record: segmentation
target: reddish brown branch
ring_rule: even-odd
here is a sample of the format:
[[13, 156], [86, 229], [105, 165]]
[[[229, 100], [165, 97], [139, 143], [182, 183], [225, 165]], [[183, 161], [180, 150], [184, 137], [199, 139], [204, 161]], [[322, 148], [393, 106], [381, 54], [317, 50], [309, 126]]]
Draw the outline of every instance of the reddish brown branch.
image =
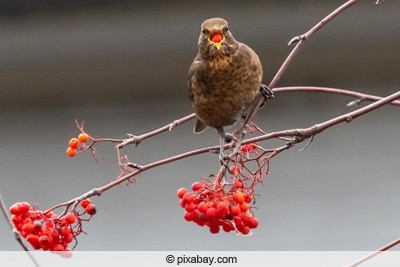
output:
[[130, 134], [128, 134], [129, 138], [120, 143], [117, 147], [120, 148], [130, 144], [134, 144], [136, 146], [141, 142], [144, 140], [159, 134], [167, 131], [171, 131], [174, 127], [178, 126], [196, 117], [194, 113], [191, 114], [186, 116], [182, 118], [176, 120], [171, 123], [150, 132], [137, 136]]

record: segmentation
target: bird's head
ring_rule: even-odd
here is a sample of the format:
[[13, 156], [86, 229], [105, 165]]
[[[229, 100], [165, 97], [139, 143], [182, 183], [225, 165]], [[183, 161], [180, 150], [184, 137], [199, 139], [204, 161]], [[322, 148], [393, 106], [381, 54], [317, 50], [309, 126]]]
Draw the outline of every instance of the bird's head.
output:
[[199, 45], [200, 49], [205, 49], [207, 50], [215, 48], [219, 51], [219, 50], [223, 50], [232, 47], [236, 44], [236, 41], [230, 32], [228, 28], [228, 22], [221, 18], [212, 18], [204, 21], [201, 26], [201, 31], [199, 39]]

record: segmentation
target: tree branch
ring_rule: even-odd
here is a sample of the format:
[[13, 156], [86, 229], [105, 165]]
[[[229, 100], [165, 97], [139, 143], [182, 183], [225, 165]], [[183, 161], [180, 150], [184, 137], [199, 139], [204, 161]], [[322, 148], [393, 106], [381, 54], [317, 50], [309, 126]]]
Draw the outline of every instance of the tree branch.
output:
[[[357, 98], [356, 100], [350, 102], [347, 106], [355, 106], [361, 104], [361, 102], [366, 101], [377, 101], [383, 98], [383, 97], [376, 96], [354, 91], [336, 88], [323, 87], [305, 86], [291, 86], [289, 87], [280, 87], [274, 88], [274, 93], [288, 92], [293, 91], [318, 92], [336, 94], [349, 96]], [[399, 100], [395, 100], [390, 103], [387, 104], [391, 105], [400, 106], [400, 102]]]

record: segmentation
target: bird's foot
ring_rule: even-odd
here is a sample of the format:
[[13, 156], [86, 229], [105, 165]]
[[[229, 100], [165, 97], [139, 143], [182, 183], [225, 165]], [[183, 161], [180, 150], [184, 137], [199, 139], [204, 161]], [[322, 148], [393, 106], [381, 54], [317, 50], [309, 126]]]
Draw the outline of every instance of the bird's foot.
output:
[[260, 92], [263, 97], [264, 97], [264, 101], [260, 107], [261, 109], [264, 106], [267, 101], [267, 100], [272, 99], [274, 98], [274, 94], [273, 92], [267, 85], [263, 84], [260, 87]]
[[274, 98], [274, 94], [273, 92], [267, 85], [263, 84], [260, 87], [260, 92], [264, 97], [267, 101], [267, 99], [272, 99]]

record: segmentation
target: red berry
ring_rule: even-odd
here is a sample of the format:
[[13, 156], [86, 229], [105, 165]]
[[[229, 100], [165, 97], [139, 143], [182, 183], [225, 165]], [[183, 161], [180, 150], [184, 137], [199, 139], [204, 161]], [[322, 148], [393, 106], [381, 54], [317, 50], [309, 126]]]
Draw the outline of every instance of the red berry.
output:
[[256, 149], [257, 147], [257, 143], [255, 142], [252, 143], [244, 145], [241, 146], [241, 152], [246, 153], [250, 152], [252, 149]]
[[62, 244], [56, 244], [53, 248], [54, 251], [64, 251], [65, 248], [64, 247]]
[[66, 151], [66, 154], [70, 157], [74, 157], [76, 154], [77, 153], [75, 148], [68, 147]]
[[82, 208], [86, 208], [91, 202], [90, 199], [85, 199], [83, 200], [82, 200], [80, 204]]
[[60, 233], [61, 235], [65, 237], [66, 236], [70, 234], [71, 233], [71, 229], [68, 225], [67, 227], [62, 227]]
[[177, 190], [177, 194], [178, 198], [182, 199], [185, 194], [187, 193], [187, 189], [185, 188], [181, 188]]
[[192, 212], [186, 211], [184, 214], [184, 219], [189, 222], [193, 220], [193, 216]]
[[209, 229], [212, 234], [216, 234], [219, 233], [220, 229], [219, 225], [214, 225], [209, 227], [211, 228]]
[[217, 205], [217, 209], [218, 215], [220, 218], [224, 218], [228, 213], [229, 211], [229, 207], [227, 203], [223, 202], [219, 202]]
[[65, 235], [63, 240], [65, 241], [63, 242], [70, 243], [73, 241], [73, 236], [70, 232], [68, 235]]
[[243, 200], [247, 203], [250, 203], [251, 202], [253, 198], [252, 199], [252, 195], [246, 194], [245, 196], [245, 200]]
[[72, 149], [76, 149], [79, 145], [80, 142], [79, 141], [77, 138], [71, 138], [69, 142], [69, 147], [74, 148]]
[[241, 148], [241, 152], [246, 153], [248, 153], [250, 149], [248, 145], [246, 144], [244, 145], [242, 145]]
[[230, 213], [232, 216], [236, 216], [241, 214], [241, 211], [240, 206], [236, 205], [232, 205], [230, 208]]
[[216, 43], [222, 42], [220, 41], [224, 38], [223, 37], [221, 33], [214, 33], [213, 35], [212, 33], [211, 40]]
[[206, 217], [208, 218], [212, 218], [217, 216], [217, 210], [213, 207], [209, 207], [206, 212]]
[[21, 202], [23, 203], [20, 203], [19, 207], [21, 214], [23, 214], [27, 213], [30, 209], [30, 204], [26, 202]]
[[198, 208], [199, 211], [205, 213], [207, 211], [208, 207], [207, 203], [203, 201], [199, 203], [197, 208]]
[[248, 210], [249, 206], [246, 202], [242, 202], [240, 205], [240, 208], [242, 212], [246, 212]]
[[247, 226], [245, 226], [242, 231], [243, 234], [246, 235], [250, 233], [250, 228]]
[[182, 198], [180, 201], [180, 205], [183, 209], [184, 207], [185, 209], [186, 203]]
[[191, 202], [185, 205], [185, 209], [190, 212], [195, 210], [197, 208], [197, 204], [193, 203], [195, 202]]
[[258, 223], [259, 225], [258, 219], [254, 218], [251, 218], [248, 223], [247, 226], [248, 224], [249, 228], [253, 229], [258, 227]]
[[206, 221], [202, 220], [194, 220], [194, 222], [198, 225], [202, 227], [206, 224]]
[[24, 223], [22, 227], [22, 231], [23, 231], [27, 234], [31, 234], [33, 232], [34, 226], [32, 222], [26, 222], [28, 223]]
[[66, 214], [64, 218], [65, 218], [66, 223], [71, 224], [73, 224], [76, 220], [76, 215], [74, 213], [70, 212]]
[[18, 215], [20, 214], [20, 210], [19, 205], [17, 205], [18, 203], [15, 204], [10, 207], [10, 213], [14, 215]]
[[236, 216], [232, 219], [234, 219], [235, 226], [238, 231], [241, 232], [242, 232], [242, 231], [244, 227], [244, 225], [240, 216]]
[[23, 222], [21, 221], [23, 220], [21, 216], [19, 215], [13, 215], [12, 214], [11, 219], [14, 225], [16, 225]]
[[10, 209], [10, 213], [14, 215], [17, 215], [21, 213], [19, 208], [18, 205], [15, 204], [11, 206]]
[[54, 229], [52, 229], [54, 230], [50, 232], [49, 238], [52, 238], [52, 241], [55, 243], [59, 243], [60, 241], [60, 234], [58, 230]]
[[53, 220], [46, 220], [45, 224], [47, 228], [53, 228], [55, 226]]
[[204, 218], [204, 213], [199, 211], [200, 210], [196, 209], [192, 212], [192, 215], [193, 221], [203, 220]]
[[39, 242], [42, 247], [42, 248], [48, 245], [49, 243], [49, 239], [47, 235], [41, 235], [39, 238]]
[[201, 189], [202, 187], [202, 183], [200, 182], [195, 182], [191, 185], [193, 186], [191, 187], [193, 191], [197, 191]]
[[225, 232], [229, 232], [235, 229], [231, 222], [225, 221], [223, 222], [222, 223], [222, 227]]
[[194, 198], [193, 194], [189, 193], [187, 193], [183, 196], [183, 200], [187, 203], [189, 203], [193, 201], [194, 199]]
[[35, 221], [33, 224], [33, 230], [35, 233], [39, 233], [42, 229], [42, 222], [40, 221]]
[[84, 143], [88, 141], [89, 140], [89, 136], [85, 133], [80, 133], [78, 137], [79, 141]]
[[57, 217], [52, 211], [48, 211], [50, 212], [45, 213], [45, 216], [48, 218], [52, 218]]
[[94, 204], [89, 204], [86, 208], [85, 210], [87, 214], [92, 215], [93, 215], [97, 212], [96, 208]]
[[243, 193], [239, 191], [235, 193], [234, 196], [234, 201], [240, 204], [243, 202], [244, 202], [245, 198]]
[[243, 182], [239, 180], [238, 180], [236, 181], [235, 182], [235, 187], [238, 188], [243, 188]]
[[39, 237], [38, 235], [30, 234], [26, 236], [26, 240], [31, 244], [34, 249], [40, 249], [41, 245], [40, 247]]

